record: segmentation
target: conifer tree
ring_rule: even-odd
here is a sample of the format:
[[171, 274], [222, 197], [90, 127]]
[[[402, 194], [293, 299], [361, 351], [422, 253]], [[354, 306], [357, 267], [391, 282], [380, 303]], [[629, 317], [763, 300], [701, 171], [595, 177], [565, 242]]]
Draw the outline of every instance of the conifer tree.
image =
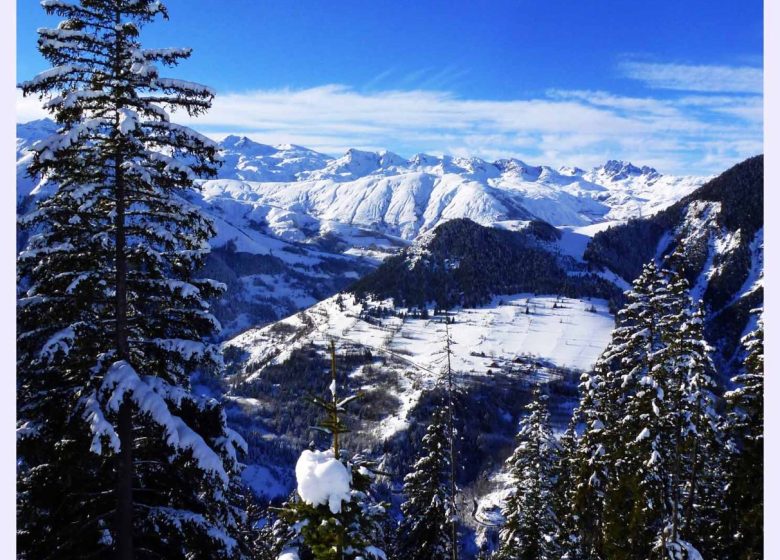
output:
[[240, 437], [226, 427], [224, 412], [216, 401], [190, 393], [190, 374], [220, 369], [219, 349], [206, 341], [219, 326], [205, 302], [223, 289], [218, 283], [192, 277], [208, 250], [214, 226], [185, 198], [197, 177], [214, 175], [216, 146], [205, 137], [170, 121], [169, 113], [178, 109], [194, 116], [208, 109], [214, 94], [208, 87], [160, 76], [159, 66], [171, 66], [190, 55], [190, 49], [144, 49], [139, 39], [142, 26], [168, 13], [159, 0], [42, 0], [46, 13], [64, 18], [56, 28], [39, 29], [39, 50], [53, 67], [21, 85], [23, 94], [39, 96], [60, 127], [56, 134], [35, 144], [30, 172], [56, 184], [56, 192], [20, 221], [34, 233], [18, 260], [18, 363], [19, 545], [21, 557], [105, 557], [226, 558], [242, 555], [238, 534], [243, 515], [232, 503]]
[[582, 547], [582, 540], [578, 531], [579, 521], [577, 514], [573, 513], [573, 506], [577, 492], [574, 473], [577, 466], [576, 460], [577, 440], [576, 426], [580, 423], [578, 418], [575, 414], [560, 439], [558, 457], [554, 467], [552, 505], [555, 516], [558, 521], [558, 531], [557, 538], [562, 560], [572, 560], [586, 557]]
[[665, 474], [671, 471], [670, 426], [665, 426], [674, 406], [680, 403], [682, 392], [681, 370], [676, 370], [672, 362], [662, 365], [659, 356], [667, 351], [668, 330], [678, 327], [669, 319], [678, 317], [685, 302], [682, 298], [674, 298], [670, 290], [668, 273], [652, 266], [653, 275], [641, 278], [648, 297], [644, 308], [631, 323], [631, 340], [639, 342], [623, 362], [621, 390], [620, 436], [615, 442], [613, 457], [617, 468], [607, 491], [606, 507], [608, 520], [605, 527], [606, 553], [611, 558], [633, 558], [648, 554], [657, 536], [665, 526], [663, 515], [667, 478]]
[[[618, 323], [608, 347], [597, 362], [592, 373], [583, 377], [582, 402], [576, 411], [572, 424], [584, 423], [584, 429], [571, 454], [571, 487], [574, 495], [570, 538], [560, 541], [571, 557], [628, 559], [637, 558], [687, 558], [699, 553], [695, 549], [712, 550], [712, 530], [717, 492], [718, 435], [713, 368], [703, 334], [703, 312], [691, 304], [687, 283], [680, 274], [658, 269], [653, 263], [647, 265], [627, 295], [625, 307], [618, 313]], [[570, 519], [564, 519], [562, 525], [566, 527]]]
[[497, 558], [509, 560], [558, 560], [561, 556], [557, 541], [558, 523], [553, 510], [554, 465], [557, 459], [558, 447], [552, 432], [546, 401], [547, 397], [538, 385], [534, 390], [532, 401], [527, 405], [528, 415], [522, 419], [517, 437], [517, 447], [507, 461], [510, 480], [510, 493], [502, 509], [505, 522], [500, 533], [500, 543]]
[[406, 500], [400, 508], [404, 517], [399, 529], [398, 557], [413, 560], [441, 560], [451, 558], [452, 543], [451, 518], [454, 514], [453, 500], [449, 479], [450, 475], [449, 444], [447, 434], [447, 417], [445, 409], [437, 408], [433, 413], [425, 435], [422, 440], [422, 453], [409, 474], [405, 476], [403, 490]]
[[653, 294], [662, 283], [662, 275], [654, 263], [649, 263], [626, 294], [626, 304], [618, 313], [616, 326], [609, 344], [596, 363], [592, 372], [583, 375], [580, 387], [581, 401], [573, 417], [573, 429], [578, 424], [583, 424], [583, 430], [573, 451], [570, 486], [573, 492], [570, 517], [563, 522], [575, 528], [574, 533], [560, 543], [564, 548], [573, 547], [568, 551], [573, 559], [584, 553], [587, 558], [602, 559], [613, 553], [608, 550], [611, 542], [629, 542], [626, 533], [634, 530], [627, 522], [627, 513], [634, 503], [622, 487], [620, 492], [614, 491], [620, 469], [624, 467], [624, 449], [621, 444], [624, 430], [620, 423], [626, 399], [649, 366], [647, 356], [662, 347], [657, 327], [661, 312], [653, 303]]
[[763, 319], [759, 316], [756, 328], [743, 338], [742, 343], [746, 351], [742, 371], [731, 379], [736, 388], [726, 393], [727, 411], [725, 430], [728, 439], [725, 472], [725, 496], [721, 519], [722, 526], [723, 556], [740, 560], [763, 558], [763, 489], [760, 483], [763, 477], [763, 433], [764, 416], [763, 412], [764, 372]]
[[318, 560], [384, 560], [385, 552], [376, 545], [383, 541], [382, 522], [385, 515], [385, 506], [372, 498], [371, 487], [376, 475], [375, 464], [358, 455], [350, 459], [342, 446], [342, 435], [349, 431], [341, 416], [346, 412], [346, 405], [358, 398], [359, 394], [340, 399], [337, 392], [335, 344], [331, 341], [331, 370], [330, 399], [312, 398], [313, 402], [325, 411], [325, 419], [315, 428], [332, 436], [332, 445], [327, 451], [305, 450], [296, 464], [297, 496], [286, 503], [280, 515], [284, 524], [295, 531], [284, 547], [290, 557], [308, 557]]
[[[621, 381], [611, 402], [619, 403], [620, 416], [616, 424], [620, 429], [607, 452], [614, 469], [604, 494], [605, 519], [603, 539], [605, 555], [610, 558], [666, 557], [683, 558], [692, 554], [695, 549], [688, 541], [713, 542], [706, 534], [716, 480], [711, 475], [717, 470], [704, 470], [702, 464], [715, 465], [718, 436], [715, 416], [713, 369], [703, 331], [703, 315], [690, 302], [687, 282], [680, 274], [646, 267], [653, 274], [639, 279], [649, 297], [643, 306], [637, 306], [632, 297], [618, 318], [629, 327], [629, 336], [618, 343], [623, 355], [620, 363], [613, 365]], [[627, 314], [634, 314], [634, 318], [627, 321]]]
[[454, 424], [455, 414], [455, 397], [456, 387], [454, 381], [454, 373], [451, 362], [453, 341], [450, 334], [449, 322], [445, 322], [445, 356], [446, 360], [445, 377], [447, 401], [446, 405], [447, 423], [447, 434], [450, 472], [449, 477], [450, 493], [452, 504], [452, 510], [450, 514], [451, 546], [451, 560], [457, 560], [459, 549], [458, 524], [456, 465], [456, 451], [455, 444], [456, 432]]

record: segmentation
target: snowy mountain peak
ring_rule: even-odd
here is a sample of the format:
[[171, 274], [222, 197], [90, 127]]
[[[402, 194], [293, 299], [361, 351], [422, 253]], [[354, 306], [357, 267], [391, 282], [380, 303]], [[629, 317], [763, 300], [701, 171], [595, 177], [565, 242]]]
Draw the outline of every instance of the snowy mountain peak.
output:
[[263, 144], [256, 142], [245, 136], [229, 135], [222, 140], [218, 145], [224, 150], [233, 150], [238, 151], [245, 155], [262, 156], [269, 156], [276, 153], [278, 150], [272, 146]]
[[562, 166], [557, 170], [561, 175], [568, 176], [582, 176], [586, 171], [578, 167], [566, 166]]
[[411, 157], [408, 161], [409, 165], [413, 168], [428, 167], [432, 167], [441, 164], [441, 158], [432, 155], [421, 153], [417, 153]]
[[594, 172], [599, 173], [609, 178], [614, 181], [618, 181], [626, 179], [630, 177], [635, 177], [644, 176], [648, 178], [656, 178], [661, 176], [656, 169], [648, 166], [638, 167], [634, 165], [630, 162], [626, 162], [621, 160], [609, 160], [602, 166], [594, 169]]
[[539, 176], [542, 170], [542, 168], [538, 166], [533, 166], [521, 160], [514, 158], [510, 158], [508, 159], [501, 159], [496, 161], [495, 164], [502, 172], [514, 173], [527, 179], [533, 180]]
[[387, 150], [380, 150], [378, 153], [380, 160], [380, 167], [384, 168], [395, 167], [402, 167], [406, 166], [407, 162], [404, 158], [394, 153]]
[[220, 178], [250, 181], [275, 182], [294, 182], [306, 177], [310, 172], [324, 168], [332, 158], [309, 149], [290, 144], [282, 144], [275, 146], [259, 143], [245, 136], [227, 135], [219, 144], [224, 163], [219, 172]]

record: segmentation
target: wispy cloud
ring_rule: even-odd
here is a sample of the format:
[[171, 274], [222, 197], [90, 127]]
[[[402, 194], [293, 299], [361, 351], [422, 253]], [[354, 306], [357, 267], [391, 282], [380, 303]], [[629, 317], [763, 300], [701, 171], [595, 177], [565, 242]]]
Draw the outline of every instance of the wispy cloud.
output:
[[763, 68], [751, 66], [697, 65], [662, 63], [627, 61], [622, 63], [620, 67], [625, 76], [643, 82], [652, 88], [698, 92], [716, 92], [749, 93], [761, 94], [763, 90]]
[[[538, 98], [507, 100], [464, 99], [448, 92], [415, 89], [362, 92], [343, 85], [327, 85], [315, 88], [248, 91], [218, 94], [211, 111], [194, 121], [181, 113], [171, 117], [218, 138], [230, 133], [244, 134], [263, 143], [294, 143], [336, 155], [349, 148], [388, 149], [407, 156], [420, 151], [487, 158], [518, 157], [535, 164], [595, 166], [612, 157], [655, 166], [665, 173], [702, 174], [717, 172], [746, 157], [762, 152], [762, 113], [760, 95], [682, 95], [675, 98], [629, 97], [602, 91], [553, 90]], [[29, 98], [17, 104], [18, 120], [25, 121], [43, 114]]]

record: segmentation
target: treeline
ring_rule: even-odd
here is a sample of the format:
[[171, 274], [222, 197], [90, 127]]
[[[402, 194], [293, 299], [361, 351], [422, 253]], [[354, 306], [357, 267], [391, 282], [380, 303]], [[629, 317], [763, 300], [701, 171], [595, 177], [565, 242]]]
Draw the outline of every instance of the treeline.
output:
[[350, 289], [359, 298], [373, 296], [380, 299], [391, 298], [400, 306], [423, 308], [432, 301], [438, 309], [448, 309], [458, 305], [473, 307], [488, 303], [495, 295], [527, 292], [543, 294], [555, 293], [574, 298], [591, 296], [617, 300], [621, 293], [613, 284], [596, 275], [589, 273], [570, 258], [564, 257], [551, 250], [548, 244], [560, 235], [558, 231], [544, 222], [533, 222], [525, 231], [517, 232], [482, 226], [468, 219], [453, 219], [438, 226], [425, 246], [414, 246], [386, 259], [379, 268], [352, 285]]

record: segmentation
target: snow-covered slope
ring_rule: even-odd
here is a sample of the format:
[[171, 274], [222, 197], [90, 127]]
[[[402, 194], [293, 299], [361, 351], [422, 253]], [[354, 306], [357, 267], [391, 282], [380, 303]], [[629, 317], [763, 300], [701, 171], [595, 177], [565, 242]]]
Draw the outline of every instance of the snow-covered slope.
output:
[[[395, 307], [392, 300], [362, 302], [347, 293], [330, 298], [272, 325], [247, 331], [222, 344], [230, 372], [227, 382], [232, 387], [230, 399], [241, 407], [230, 412], [240, 425], [247, 416], [253, 421], [243, 435], [253, 441], [258, 453], [257, 463], [267, 471], [282, 462], [280, 449], [305, 445], [308, 432], [299, 430], [301, 418], [309, 412], [301, 406], [300, 386], [313, 395], [328, 382], [327, 351], [330, 340], [335, 341], [339, 360], [340, 382], [366, 394], [358, 429], [360, 439], [350, 438], [351, 446], [391, 455], [395, 461], [413, 451], [406, 447], [410, 430], [427, 415], [428, 402], [442, 378], [446, 330], [451, 338], [451, 362], [457, 383], [468, 402], [491, 397], [496, 390], [508, 401], [505, 405], [495, 402], [502, 429], [511, 434], [532, 383], [557, 383], [571, 392], [578, 377], [576, 371], [590, 368], [607, 344], [614, 323], [605, 300], [583, 300], [550, 295], [519, 294], [497, 297], [487, 305], [474, 309], [457, 309], [444, 316], [416, 316], [408, 309]], [[484, 453], [469, 459], [469, 468], [478, 470], [495, 450], [489, 441], [478, 444]], [[565, 423], [573, 403], [563, 397], [556, 399], [554, 415], [558, 423]], [[286, 479], [267, 485], [274, 489], [285, 488], [292, 480]], [[285, 393], [275, 380], [284, 379], [284, 388], [294, 388]], [[478, 409], [467, 405], [469, 415]]]
[[[215, 222], [217, 234], [211, 241], [212, 250], [202, 273], [228, 284], [228, 292], [214, 304], [214, 311], [224, 327], [222, 336], [231, 336], [247, 328], [274, 321], [313, 304], [345, 287], [372, 269], [386, 253], [402, 242], [347, 226], [339, 229], [340, 239], [349, 239], [349, 244], [334, 241], [326, 230], [318, 231], [309, 239], [305, 234], [281, 238], [263, 224], [267, 218], [282, 224], [288, 212], [268, 207], [255, 208], [240, 201], [224, 198], [214, 205], [200, 192], [193, 191], [186, 194], [189, 201], [198, 206]], [[263, 163], [263, 172], [284, 174], [289, 180], [298, 161], [300, 170], [320, 166], [331, 159], [315, 152], [292, 146], [269, 147], [238, 139], [229, 139], [222, 144], [233, 146], [247, 155], [243, 159], [226, 148], [224, 154], [226, 161], [248, 173], [253, 161], [249, 156], [253, 154]], [[33, 143], [50, 135], [57, 129], [51, 120], [40, 120], [17, 126], [17, 210], [20, 215], [32, 210], [36, 201], [46, 197], [53, 185], [37, 178], [27, 177], [27, 167], [33, 157], [29, 149]], [[28, 233], [19, 231], [16, 244], [21, 248]], [[307, 231], [305, 222], [297, 222], [301, 232]]]
[[[338, 159], [295, 145], [266, 146], [244, 137], [228, 136], [219, 143], [223, 162], [217, 179], [204, 182], [204, 199], [220, 213], [238, 221], [237, 228], [267, 227], [269, 234], [290, 241], [309, 241], [328, 235], [338, 237], [365, 236], [365, 230], [409, 241], [449, 219], [465, 217], [487, 226], [499, 223], [508, 228], [518, 220], [540, 219], [554, 225], [576, 227], [649, 215], [666, 207], [701, 185], [706, 178], [664, 176], [652, 168], [635, 166], [627, 162], [611, 161], [590, 171], [569, 167], [533, 166], [514, 158], [488, 162], [480, 159], [418, 154], [407, 160], [388, 151], [370, 152], [351, 149]], [[29, 145], [54, 131], [54, 122], [43, 120], [17, 125], [17, 172], [19, 199], [27, 197], [38, 183], [22, 176], [30, 158]], [[223, 244], [226, 240], [223, 234], [214, 244]], [[230, 237], [241, 244], [240, 234]]]
[[750, 309], [763, 306], [763, 156], [756, 156], [736, 165], [659, 214], [596, 233], [583, 256], [594, 267], [605, 267], [629, 282], [639, 275], [643, 264], [653, 259], [660, 263], [666, 262], [683, 270], [692, 286], [692, 296], [703, 301], [707, 314], [706, 336], [715, 349], [723, 371], [728, 371], [729, 363], [738, 364], [740, 356], [739, 340], [753, 325]]
[[[269, 224], [277, 235], [299, 239], [307, 228], [311, 231], [327, 230], [332, 223], [347, 224], [411, 240], [449, 219], [465, 217], [484, 225], [521, 220], [540, 219], [557, 226], [578, 226], [651, 214], [666, 207], [701, 185], [704, 177], [666, 177], [649, 168], [639, 169], [628, 163], [612, 162], [586, 173], [579, 169], [530, 166], [518, 160], [501, 160], [491, 163], [475, 158], [436, 157], [420, 154], [408, 160], [388, 152], [373, 153], [350, 150], [343, 157], [330, 161], [321, 169], [298, 173], [295, 182], [267, 182], [214, 180], [205, 182], [205, 196], [216, 205], [226, 199], [240, 201], [250, 207], [268, 207], [285, 216], [281, 221], [272, 216]], [[226, 178], [237, 177], [237, 173], [227, 167], [219, 174]]]
[[322, 168], [328, 164], [332, 158], [309, 149], [294, 145], [286, 144], [273, 146], [261, 144], [253, 141], [246, 137], [231, 135], [223, 139], [219, 144], [222, 152], [223, 164], [220, 177], [248, 181], [295, 181], [300, 177], [308, 172]]
[[30, 163], [32, 159], [32, 153], [28, 150], [34, 143], [47, 137], [56, 131], [56, 126], [54, 122], [48, 119], [43, 119], [17, 125], [16, 158], [16, 177], [17, 203], [22, 203], [36, 188], [40, 183], [40, 179], [27, 176], [27, 167]]

